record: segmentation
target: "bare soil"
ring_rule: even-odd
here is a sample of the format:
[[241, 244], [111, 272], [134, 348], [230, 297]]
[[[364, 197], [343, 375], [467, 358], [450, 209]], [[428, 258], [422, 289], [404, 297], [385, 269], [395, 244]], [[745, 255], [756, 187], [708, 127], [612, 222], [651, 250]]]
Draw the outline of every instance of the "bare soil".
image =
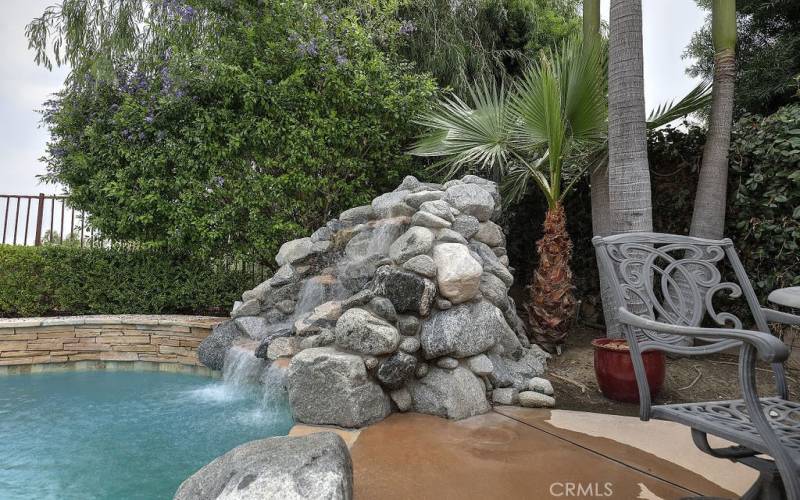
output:
[[[591, 340], [604, 337], [605, 331], [588, 328], [576, 328], [568, 337], [561, 356], [554, 355], [548, 364], [548, 372], [545, 376], [551, 380], [556, 393], [557, 408], [601, 413], [638, 416], [638, 405], [618, 402], [607, 399], [601, 394], [595, 378]], [[739, 388], [737, 359], [735, 355], [718, 354], [700, 357], [667, 358], [666, 378], [663, 391], [655, 398], [656, 404], [665, 404], [735, 399], [742, 399]], [[760, 394], [765, 396], [774, 394], [774, 377], [768, 364], [759, 365], [757, 377]], [[788, 383], [792, 400], [800, 400], [800, 369], [787, 369]]]

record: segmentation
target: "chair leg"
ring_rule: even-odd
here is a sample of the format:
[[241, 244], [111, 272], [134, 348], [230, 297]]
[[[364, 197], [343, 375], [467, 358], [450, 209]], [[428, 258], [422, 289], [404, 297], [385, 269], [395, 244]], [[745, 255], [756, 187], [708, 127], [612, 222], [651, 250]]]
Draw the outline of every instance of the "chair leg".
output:
[[746, 457], [737, 461], [759, 471], [759, 477], [747, 492], [742, 497], [743, 500], [782, 500], [786, 498], [786, 494], [781, 477], [775, 464], [773, 461], [755, 457]]

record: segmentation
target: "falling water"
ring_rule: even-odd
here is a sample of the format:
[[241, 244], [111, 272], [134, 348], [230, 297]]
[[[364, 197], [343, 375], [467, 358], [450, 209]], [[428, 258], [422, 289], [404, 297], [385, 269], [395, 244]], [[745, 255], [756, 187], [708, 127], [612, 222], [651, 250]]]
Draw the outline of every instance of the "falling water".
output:
[[266, 361], [256, 357], [253, 349], [248, 349], [243, 346], [235, 345], [230, 348], [225, 356], [223, 374], [223, 384], [234, 387], [239, 387], [258, 383], [261, 379], [262, 374], [267, 365]]

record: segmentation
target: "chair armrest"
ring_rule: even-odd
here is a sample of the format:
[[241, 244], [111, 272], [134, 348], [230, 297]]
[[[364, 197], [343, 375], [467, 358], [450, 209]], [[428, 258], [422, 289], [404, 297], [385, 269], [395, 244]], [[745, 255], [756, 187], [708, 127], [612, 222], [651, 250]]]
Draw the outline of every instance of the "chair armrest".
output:
[[787, 325], [800, 326], [800, 316], [771, 309], [762, 307], [761, 309], [767, 321], [771, 322], [784, 324]]
[[779, 363], [785, 361], [789, 355], [789, 349], [781, 340], [772, 335], [758, 331], [721, 328], [710, 328], [681, 326], [662, 323], [635, 315], [621, 306], [618, 311], [620, 321], [628, 325], [648, 330], [690, 337], [716, 338], [722, 340], [732, 340], [744, 342], [755, 347], [759, 358], [766, 362]]

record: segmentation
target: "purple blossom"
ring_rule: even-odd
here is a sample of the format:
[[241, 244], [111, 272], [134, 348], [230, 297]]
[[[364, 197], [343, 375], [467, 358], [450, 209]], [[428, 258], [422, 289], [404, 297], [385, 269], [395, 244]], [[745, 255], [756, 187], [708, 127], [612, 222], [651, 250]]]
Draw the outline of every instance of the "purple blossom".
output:
[[336, 64], [340, 66], [345, 64], [350, 61], [348, 59], [346, 56], [340, 54], [336, 56]]
[[154, 117], [152, 114], [148, 114], [145, 118], [145, 122], [149, 124], [152, 124], [154, 121]]
[[219, 187], [225, 186], [224, 185], [225, 181], [224, 177], [220, 176], [216, 176], [212, 178], [212, 182], [218, 186]]
[[325, 14], [322, 14], [321, 17], [322, 21], [326, 23], [329, 21], [329, 16]]
[[309, 42], [305, 43], [300, 43], [298, 46], [298, 50], [301, 55], [313, 56], [317, 56], [319, 52], [316, 40], [312, 38]]

